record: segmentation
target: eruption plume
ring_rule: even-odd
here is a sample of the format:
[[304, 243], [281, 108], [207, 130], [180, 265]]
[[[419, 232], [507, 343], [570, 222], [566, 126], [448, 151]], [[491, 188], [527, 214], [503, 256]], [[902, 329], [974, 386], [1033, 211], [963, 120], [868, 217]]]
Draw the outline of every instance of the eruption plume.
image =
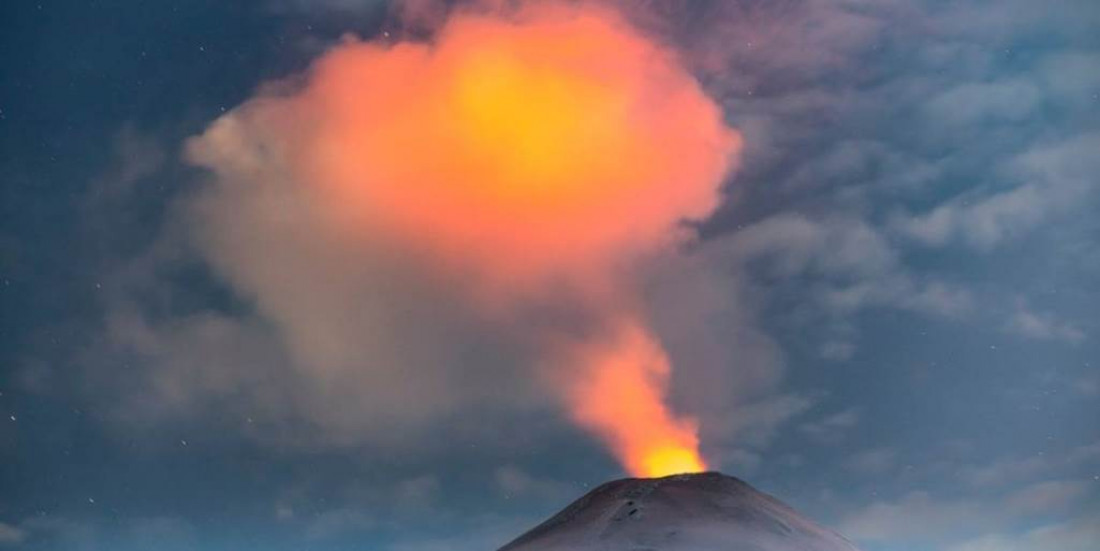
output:
[[651, 476], [703, 470], [695, 421], [676, 416], [665, 403], [671, 365], [640, 310], [632, 271], [648, 256], [666, 251], [683, 238], [682, 221], [706, 216], [718, 205], [721, 183], [740, 149], [740, 136], [724, 124], [721, 111], [679, 64], [675, 54], [636, 31], [610, 10], [583, 4], [529, 2], [518, 8], [453, 12], [430, 43], [346, 41], [325, 54], [313, 67], [302, 89], [287, 95], [257, 99], [240, 114], [214, 124], [207, 141], [213, 143], [242, 117], [278, 136], [274, 152], [316, 199], [323, 214], [339, 232], [359, 236], [364, 245], [412, 253], [433, 271], [460, 274], [468, 300], [488, 317], [509, 317], [567, 293], [600, 329], [580, 339], [543, 328], [530, 337], [553, 368], [545, 376], [575, 421], [605, 441], [631, 474]]
[[610, 338], [587, 344], [577, 361], [584, 371], [572, 381], [566, 383], [571, 414], [578, 423], [594, 431], [608, 442], [629, 472], [637, 476], [652, 477], [703, 471], [706, 466], [698, 450], [697, 426], [693, 420], [675, 417], [664, 403], [664, 393], [670, 373], [669, 361], [661, 347], [636, 318], [624, 318]]

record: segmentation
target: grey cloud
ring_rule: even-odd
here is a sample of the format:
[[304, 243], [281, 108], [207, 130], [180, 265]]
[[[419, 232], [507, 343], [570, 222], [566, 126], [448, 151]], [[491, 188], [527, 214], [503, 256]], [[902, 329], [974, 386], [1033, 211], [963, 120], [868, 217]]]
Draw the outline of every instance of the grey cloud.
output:
[[0, 544], [5, 546], [18, 544], [25, 540], [27, 535], [26, 531], [16, 526], [4, 522], [0, 522]]
[[982, 489], [994, 489], [1008, 481], [1019, 481], [1032, 482], [1046, 477], [1059, 476], [1081, 467], [1100, 464], [1100, 443], [1093, 443], [1073, 447], [1058, 453], [1042, 453], [1026, 456], [1005, 457], [980, 465], [953, 466], [953, 471], [960, 482]]
[[825, 312], [841, 316], [869, 307], [891, 307], [948, 317], [956, 317], [966, 314], [971, 308], [971, 297], [966, 290], [935, 279], [920, 280], [907, 270], [898, 252], [879, 231], [861, 220], [846, 218], [815, 220], [801, 215], [782, 214], [765, 219], [732, 235], [726, 242], [733, 255], [745, 262], [763, 259], [775, 275], [788, 278], [797, 275], [810, 275], [819, 278], [813, 296]]
[[[535, 388], [529, 369], [515, 366], [533, 363], [508, 332], [489, 328], [440, 282], [399, 254], [373, 252], [343, 239], [315, 215], [309, 197], [285, 177], [284, 167], [269, 153], [276, 138], [254, 131], [245, 115], [234, 113], [209, 134], [192, 142], [192, 157], [218, 174], [176, 205], [162, 236], [147, 253], [119, 267], [108, 299], [104, 342], [85, 356], [106, 358], [91, 370], [113, 419], [132, 426], [205, 415], [211, 407], [232, 413], [230, 427], [269, 442], [351, 446], [367, 443], [403, 446], [420, 444], [424, 430], [463, 423], [461, 413], [475, 416], [493, 408], [534, 411], [546, 406], [547, 398]], [[241, 303], [234, 311], [195, 308], [195, 304], [181, 305], [195, 312], [165, 316], [157, 311], [178, 309], [172, 274], [188, 264], [195, 253]], [[131, 369], [131, 384], [113, 389], [117, 371]]]
[[851, 359], [854, 355], [856, 351], [856, 343], [838, 338], [826, 342], [822, 345], [820, 353], [823, 358], [834, 361], [846, 361]]
[[873, 476], [886, 474], [896, 466], [899, 454], [898, 450], [887, 448], [875, 448], [858, 452], [847, 460], [845, 466], [852, 471], [860, 474]]
[[1045, 57], [1039, 67], [1040, 74], [1045, 90], [1060, 101], [1078, 108], [1084, 107], [1097, 101], [1097, 90], [1100, 90], [1100, 66], [1097, 62], [1100, 57], [1100, 51], [1083, 49], [1056, 53]]
[[862, 542], [905, 542], [920, 547], [934, 542], [963, 537], [976, 531], [980, 533], [1000, 526], [1000, 521], [985, 503], [968, 500], [937, 500], [926, 492], [919, 491], [908, 494], [895, 501], [879, 501], [850, 514], [840, 525], [840, 531], [850, 537]]
[[[702, 441], [718, 450], [735, 442], [744, 443], [752, 431], [769, 435], [803, 407], [800, 399], [792, 399], [780, 390], [786, 368], [784, 356], [775, 340], [758, 326], [758, 308], [741, 279], [741, 271], [719, 250], [706, 246], [687, 255], [663, 259], [653, 271], [646, 295], [650, 318], [676, 369], [673, 373], [672, 401], [701, 418]], [[774, 413], [746, 415], [764, 410]]]
[[965, 471], [964, 477], [969, 483], [979, 486], [995, 486], [1006, 480], [1016, 480], [1029, 478], [1050, 470], [1052, 459], [1042, 455], [1022, 458], [1003, 459], [984, 466], [978, 467]]
[[1074, 385], [1075, 390], [1080, 393], [1087, 396], [1095, 396], [1100, 395], [1100, 378], [1092, 377], [1084, 377], [1076, 382]]
[[1047, 551], [1051, 550], [1066, 551], [1091, 551], [1100, 539], [1100, 513], [1086, 513], [1067, 521], [1045, 524], [1029, 530], [1022, 534], [1008, 533], [995, 533], [985, 535], [947, 547], [944, 551]]
[[1002, 178], [1019, 184], [1006, 190], [989, 193], [974, 193], [949, 201], [922, 215], [896, 218], [895, 224], [902, 232], [928, 245], [942, 245], [956, 239], [982, 250], [989, 250], [1011, 236], [1023, 234], [1046, 221], [1083, 205], [1085, 199], [1097, 189], [1096, 175], [1100, 170], [1096, 157], [1089, 153], [1100, 149], [1100, 134], [1085, 134], [1054, 144], [1038, 146], [1002, 164], [997, 172]]
[[392, 3], [391, 0], [270, 0], [269, 4], [274, 9], [280, 11], [350, 13], [361, 13], [385, 7]]
[[70, 549], [75, 551], [96, 550], [103, 539], [103, 531], [97, 526], [85, 521], [57, 516], [35, 516], [27, 519], [20, 524], [20, 529], [24, 531], [27, 541], [33, 539], [37, 543], [43, 543], [63, 549]]
[[535, 525], [540, 519], [513, 517], [498, 517], [494, 516], [475, 520], [468, 524], [462, 536], [458, 538], [411, 533], [403, 537], [398, 541], [385, 547], [386, 551], [481, 551], [498, 548]]
[[1017, 79], [998, 82], [984, 83], [968, 83], [945, 91], [930, 100], [926, 106], [928, 116], [947, 125], [956, 126], [972, 125], [994, 121], [1018, 122], [1030, 117], [1039, 106], [1042, 98], [1039, 88], [1028, 80]]
[[182, 551], [195, 548], [197, 541], [195, 527], [183, 519], [168, 517], [149, 517], [145, 518], [128, 519], [123, 545], [141, 549], [148, 549], [153, 548]]
[[1060, 320], [1049, 314], [1036, 312], [1029, 308], [1022, 301], [1006, 323], [1005, 330], [1009, 332], [1033, 339], [1046, 340], [1059, 340], [1074, 343], [1080, 342], [1085, 338], [1085, 334], [1078, 328], [1067, 322]]
[[503, 465], [494, 471], [493, 478], [502, 497], [509, 500], [516, 499], [542, 503], [551, 503], [566, 502], [578, 494], [581, 490], [573, 484], [536, 476], [515, 465]]
[[802, 424], [799, 428], [802, 432], [815, 439], [824, 442], [834, 442], [859, 423], [860, 416], [857, 410], [850, 409], [824, 417], [819, 420]]
[[1053, 480], [1034, 484], [1017, 491], [1006, 498], [1006, 507], [1023, 515], [1039, 515], [1062, 511], [1074, 504], [1089, 493], [1092, 489], [1095, 481], [1089, 480]]
[[133, 187], [141, 180], [154, 174], [168, 161], [168, 154], [156, 136], [140, 129], [133, 124], [125, 124], [117, 132], [114, 138], [115, 157], [111, 166], [92, 185], [89, 201], [109, 201], [124, 198], [134, 191]]
[[323, 511], [314, 516], [306, 528], [304, 535], [307, 540], [316, 541], [321, 541], [335, 537], [366, 532], [378, 526], [378, 519], [369, 512], [357, 508], [349, 507]]
[[914, 548], [933, 548], [954, 542], [964, 542], [991, 532], [1010, 529], [1022, 518], [1057, 517], [1079, 512], [1077, 508], [1087, 495], [1094, 492], [1094, 484], [1088, 481], [1060, 481], [1056, 480], [1032, 484], [1006, 494], [977, 498], [940, 498], [923, 491], [912, 492], [893, 501], [878, 501], [850, 514], [842, 523], [841, 530], [847, 535], [863, 542], [888, 542], [895, 545], [903, 543]]

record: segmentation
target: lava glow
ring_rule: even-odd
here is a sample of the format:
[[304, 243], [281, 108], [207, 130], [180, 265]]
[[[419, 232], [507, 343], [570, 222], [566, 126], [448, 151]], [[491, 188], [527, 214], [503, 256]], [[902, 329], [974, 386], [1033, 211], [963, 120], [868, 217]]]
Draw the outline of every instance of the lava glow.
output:
[[606, 326], [616, 327], [607, 341], [586, 343], [577, 350], [548, 350], [545, 355], [577, 362], [566, 381], [549, 375], [573, 419], [605, 441], [628, 470], [637, 475], [652, 476], [703, 470], [695, 423], [675, 416], [664, 403], [670, 363], [642, 317], [616, 305], [632, 303], [630, 279], [622, 277], [633, 261], [675, 245], [681, 220], [703, 218], [717, 206], [721, 182], [740, 148], [740, 136], [725, 125], [719, 108], [678, 64], [675, 54], [643, 36], [608, 10], [536, 1], [517, 11], [453, 14], [432, 42], [345, 42], [316, 63], [302, 92], [256, 103], [252, 119], [277, 125], [294, 120], [284, 153], [299, 179], [312, 184], [335, 222], [396, 250], [411, 251], [433, 262], [436, 270], [453, 270], [473, 280], [472, 300], [491, 312], [518, 310], [556, 284], [575, 288]]
[[670, 365], [662, 347], [642, 328], [627, 322], [606, 342], [593, 343], [582, 353], [581, 364], [587, 366], [585, 374], [570, 381], [571, 411], [577, 421], [603, 437], [618, 454], [628, 471], [637, 476], [654, 477], [707, 470], [698, 450], [697, 426], [693, 420], [676, 418], [664, 403], [664, 392], [670, 372]]

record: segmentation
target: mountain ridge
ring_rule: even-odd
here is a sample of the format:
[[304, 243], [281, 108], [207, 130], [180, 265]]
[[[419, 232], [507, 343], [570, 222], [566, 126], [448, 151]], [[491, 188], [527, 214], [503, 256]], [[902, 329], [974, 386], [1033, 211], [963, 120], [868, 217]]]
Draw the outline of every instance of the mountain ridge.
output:
[[499, 551], [858, 551], [856, 547], [839, 535], [810, 521], [776, 498], [759, 491], [740, 479], [717, 472], [707, 472], [648, 479], [628, 478], [608, 482], [589, 492], [546, 521], [502, 547]]

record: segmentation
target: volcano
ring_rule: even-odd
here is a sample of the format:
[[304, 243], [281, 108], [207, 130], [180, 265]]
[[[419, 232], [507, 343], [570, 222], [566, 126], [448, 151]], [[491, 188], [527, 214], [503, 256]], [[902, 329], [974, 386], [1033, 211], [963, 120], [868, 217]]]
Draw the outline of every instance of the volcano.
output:
[[545, 522], [503, 547], [499, 551], [857, 551], [856, 547], [841, 536], [812, 522], [778, 500], [733, 477], [714, 472], [654, 478], [629, 478], [606, 483], [582, 497]]

